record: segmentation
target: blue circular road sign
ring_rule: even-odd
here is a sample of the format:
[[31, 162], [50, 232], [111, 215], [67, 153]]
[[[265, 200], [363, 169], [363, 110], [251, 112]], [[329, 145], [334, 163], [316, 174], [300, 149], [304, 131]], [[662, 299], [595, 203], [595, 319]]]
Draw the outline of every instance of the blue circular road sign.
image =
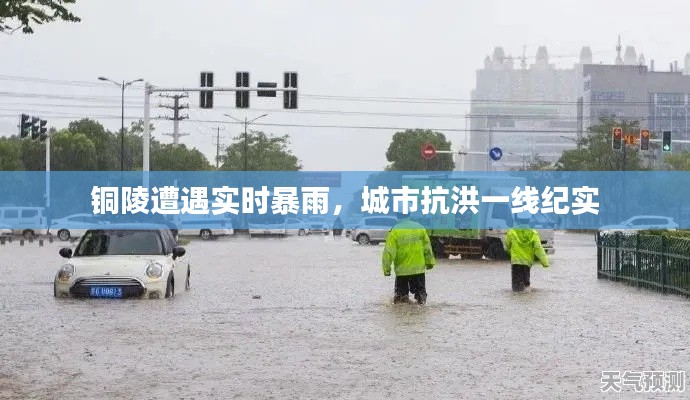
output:
[[497, 161], [501, 159], [503, 154], [501, 149], [497, 147], [493, 147], [489, 152], [489, 155], [492, 160]]

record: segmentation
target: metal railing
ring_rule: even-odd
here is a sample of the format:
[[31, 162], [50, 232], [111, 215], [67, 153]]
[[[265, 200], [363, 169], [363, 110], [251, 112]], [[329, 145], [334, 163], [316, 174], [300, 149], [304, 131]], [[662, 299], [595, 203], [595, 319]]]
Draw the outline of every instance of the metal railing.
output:
[[626, 283], [630, 285], [652, 290], [666, 294], [678, 294], [690, 297], [690, 238], [666, 235], [626, 233], [597, 233], [596, 237], [597, 245], [597, 277]]

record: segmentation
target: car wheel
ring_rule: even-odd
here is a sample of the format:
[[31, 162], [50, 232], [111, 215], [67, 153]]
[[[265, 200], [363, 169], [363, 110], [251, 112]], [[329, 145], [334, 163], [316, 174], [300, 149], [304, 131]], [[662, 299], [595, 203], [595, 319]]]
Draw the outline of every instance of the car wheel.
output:
[[60, 230], [59, 230], [57, 234], [58, 239], [62, 241], [68, 241], [70, 237], [70, 233], [68, 230], [64, 229]]
[[172, 274], [172, 272], [169, 276], [167, 283], [166, 288], [165, 298], [170, 298], [174, 297], [174, 278]]
[[365, 234], [361, 234], [357, 236], [357, 242], [362, 245], [368, 244], [370, 241], [370, 239], [368, 235]]
[[22, 235], [24, 239], [28, 240], [34, 237], [35, 236], [33, 231], [28, 229], [24, 231], [23, 231]]
[[211, 237], [211, 231], [207, 229], [204, 229], [200, 231], [200, 236], [202, 240], [209, 240]]
[[306, 231], [303, 229], [299, 229], [298, 234], [298, 236], [304, 236], [306, 235]]
[[185, 290], [189, 291], [191, 287], [190, 284], [190, 276], [191, 270], [190, 272], [190, 267], [188, 266], [187, 274], [185, 284]]

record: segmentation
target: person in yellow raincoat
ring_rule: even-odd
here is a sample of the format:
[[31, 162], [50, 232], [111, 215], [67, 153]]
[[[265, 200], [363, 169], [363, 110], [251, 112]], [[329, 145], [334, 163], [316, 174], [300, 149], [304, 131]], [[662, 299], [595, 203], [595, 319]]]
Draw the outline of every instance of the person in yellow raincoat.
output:
[[529, 227], [529, 222], [532, 216], [529, 212], [522, 212], [516, 215], [517, 225], [507, 231], [505, 245], [505, 249], [510, 258], [511, 264], [512, 286], [513, 291], [520, 292], [524, 291], [526, 287], [530, 287], [530, 270], [535, 261], [539, 261], [544, 268], [548, 268], [550, 265], [547, 255], [541, 243], [540, 237], [537, 231]]
[[398, 223], [389, 231], [386, 238], [385, 246], [382, 256], [382, 264], [384, 276], [391, 276], [391, 265], [393, 265], [395, 274], [394, 303], [406, 303], [410, 301], [408, 293], [412, 292], [418, 304], [425, 304], [427, 297], [425, 277], [426, 271], [432, 269], [436, 263], [427, 231], [422, 225], [411, 220], [407, 214], [398, 213]]

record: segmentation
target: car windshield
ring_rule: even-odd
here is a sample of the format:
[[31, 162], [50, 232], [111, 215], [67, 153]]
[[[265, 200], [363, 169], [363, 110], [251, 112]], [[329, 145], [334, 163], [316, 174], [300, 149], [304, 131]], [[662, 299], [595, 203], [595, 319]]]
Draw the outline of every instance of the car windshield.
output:
[[87, 232], [77, 248], [75, 254], [77, 256], [127, 255], [164, 255], [162, 242], [158, 231], [146, 230], [92, 230]]

